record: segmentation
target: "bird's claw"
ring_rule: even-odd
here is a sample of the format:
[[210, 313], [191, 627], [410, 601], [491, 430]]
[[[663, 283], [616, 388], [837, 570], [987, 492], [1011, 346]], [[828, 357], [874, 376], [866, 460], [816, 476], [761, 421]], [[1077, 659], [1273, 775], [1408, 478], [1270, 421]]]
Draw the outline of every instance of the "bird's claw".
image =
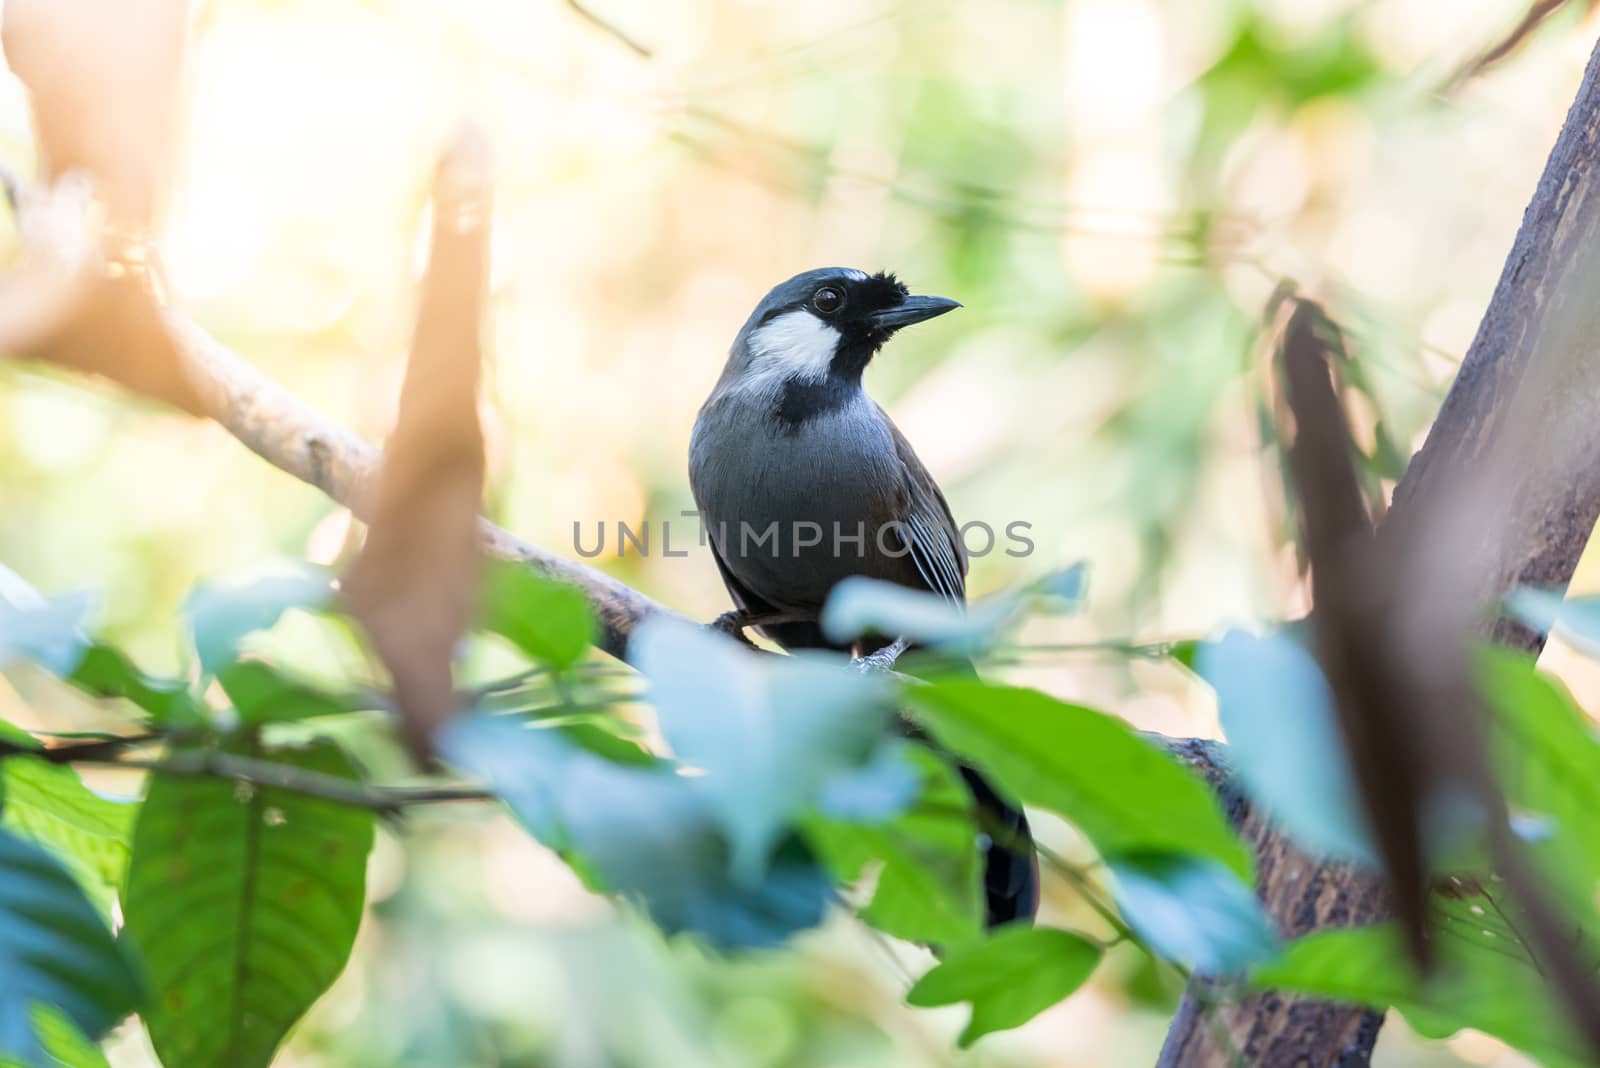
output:
[[745, 626], [749, 625], [749, 615], [741, 610], [731, 610], [722, 614], [706, 626], [709, 628], [733, 638], [745, 645], [755, 648], [754, 644], [744, 633]]
[[874, 652], [856, 658], [853, 663], [857, 670], [864, 674], [886, 673], [892, 672], [899, 656], [908, 648], [908, 643], [904, 638], [900, 638], [890, 645]]

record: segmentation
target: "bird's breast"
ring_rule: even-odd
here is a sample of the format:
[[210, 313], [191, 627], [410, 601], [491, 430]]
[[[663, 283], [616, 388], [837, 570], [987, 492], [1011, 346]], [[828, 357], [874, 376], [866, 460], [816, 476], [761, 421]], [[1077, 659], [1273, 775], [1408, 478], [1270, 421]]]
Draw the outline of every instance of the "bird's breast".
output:
[[878, 537], [900, 516], [903, 478], [890, 429], [877, 407], [861, 393], [797, 422], [783, 417], [781, 395], [713, 398], [697, 421], [691, 448], [690, 478], [703, 521], [727, 568], [755, 594], [776, 605], [801, 608], [818, 606], [833, 584], [849, 574], [872, 573]]

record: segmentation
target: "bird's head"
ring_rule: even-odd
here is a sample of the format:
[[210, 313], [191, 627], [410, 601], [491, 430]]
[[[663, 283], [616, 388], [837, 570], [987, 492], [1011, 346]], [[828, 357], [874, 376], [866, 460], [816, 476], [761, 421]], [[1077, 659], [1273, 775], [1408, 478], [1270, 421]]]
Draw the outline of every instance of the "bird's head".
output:
[[900, 328], [938, 316], [962, 305], [945, 297], [912, 295], [891, 273], [870, 274], [849, 268], [824, 268], [798, 274], [770, 291], [745, 323], [734, 345], [728, 371], [746, 378], [777, 383], [792, 379], [857, 381], [874, 355]]

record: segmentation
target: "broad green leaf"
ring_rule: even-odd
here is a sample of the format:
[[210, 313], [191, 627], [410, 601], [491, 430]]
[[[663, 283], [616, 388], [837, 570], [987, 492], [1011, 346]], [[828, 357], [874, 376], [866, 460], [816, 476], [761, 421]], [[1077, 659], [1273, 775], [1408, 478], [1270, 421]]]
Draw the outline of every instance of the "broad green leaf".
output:
[[480, 626], [510, 640], [531, 659], [557, 669], [568, 668], [580, 661], [598, 633], [595, 617], [587, 598], [573, 586], [539, 576], [526, 566], [499, 561], [487, 567], [481, 587], [479, 610]]
[[1289, 943], [1279, 958], [1251, 974], [1251, 985], [1261, 989], [1289, 990], [1382, 1008], [1397, 1007], [1416, 1030], [1437, 1039], [1470, 1027], [1494, 1036], [1552, 1066], [1591, 1064], [1546, 985], [1546, 978], [1519, 935], [1525, 924], [1496, 883], [1460, 877], [1448, 881], [1430, 902], [1438, 962], [1432, 979], [1423, 979], [1410, 968], [1403, 939], [1395, 924], [1383, 924], [1316, 932]]
[[1010, 793], [1028, 803], [1052, 810], [1077, 825], [1104, 856], [1146, 851], [1189, 853], [1214, 858], [1248, 880], [1253, 869], [1250, 854], [1228, 823], [1210, 787], [1165, 752], [1135, 734], [1125, 722], [1091, 709], [1059, 701], [1035, 690], [986, 684], [968, 679], [951, 679], [907, 689], [904, 695], [942, 743], [1000, 779]]
[[815, 816], [804, 822], [807, 837], [840, 882], [849, 883], [865, 877], [876, 878], [872, 897], [861, 911], [863, 919], [888, 934], [911, 941], [946, 946], [962, 945], [982, 932], [984, 909], [982, 862], [977, 845], [971, 796], [950, 764], [924, 749], [913, 749], [907, 754], [923, 776], [920, 795], [913, 808], [885, 824], [861, 824]]
[[93, 642], [87, 648], [66, 681], [97, 697], [126, 699], [149, 714], [155, 722], [168, 725], [196, 724], [203, 721], [202, 708], [182, 681], [146, 675], [137, 668], [126, 655], [114, 647], [100, 642]]
[[841, 657], [814, 655], [784, 657], [758, 656], [724, 636], [671, 619], [647, 620], [630, 641], [630, 657], [649, 682], [649, 697], [656, 710], [661, 730], [677, 759], [703, 773], [698, 785], [733, 846], [735, 878], [752, 885], [760, 879], [768, 854], [802, 811], [817, 802], [833, 777], [866, 766], [886, 732], [893, 709], [890, 687], [880, 678], [853, 671]]
[[[190, 1068], [264, 1068], [291, 1027], [331, 984], [345, 965], [362, 915], [367, 856], [374, 841], [372, 813], [276, 788], [246, 787], [223, 780], [168, 777], [155, 774], [136, 823], [125, 898], [125, 937], [141, 952], [157, 993], [145, 1022], [162, 1063]], [[279, 764], [344, 778], [358, 777], [350, 760], [334, 743], [320, 741], [305, 747], [272, 749], [241, 742], [240, 752]]]
[[0, 812], [0, 825], [52, 848], [95, 899], [105, 906], [122, 883], [129, 852], [129, 836], [138, 804], [107, 799], [91, 791], [72, 768], [16, 755], [0, 763], [5, 785], [5, 806]]
[[300, 564], [289, 571], [267, 575], [241, 583], [197, 585], [186, 600], [186, 608], [195, 647], [203, 673], [214, 675], [237, 658], [242, 643], [249, 634], [272, 628], [286, 611], [294, 608], [319, 609], [331, 604], [334, 594], [329, 571], [307, 564]]
[[1187, 855], [1148, 853], [1110, 857], [1107, 864], [1113, 877], [1113, 896], [1126, 922], [1156, 955], [1212, 975], [1234, 974], [1273, 955], [1279, 946], [1275, 933], [1250, 888], [1234, 872], [1213, 860]]
[[441, 733], [440, 752], [455, 765], [484, 779], [539, 841], [560, 852], [593, 883], [640, 906], [666, 933], [696, 932], [718, 945], [733, 947], [771, 946], [821, 921], [831, 893], [830, 882], [796, 839], [790, 838], [775, 851], [761, 878], [752, 884], [732, 878], [731, 847], [702, 789], [703, 777], [680, 776], [669, 766], [631, 766], [614, 763], [577, 746], [557, 731], [482, 716], [457, 719]]
[[35, 1006], [51, 1006], [87, 1037], [99, 1039], [124, 1016], [138, 1008], [145, 989], [133, 960], [119, 945], [65, 868], [41, 847], [0, 828], [0, 1054], [30, 1064], [44, 1064], [46, 1054]]
[[1070, 932], [1045, 927], [1005, 926], [983, 942], [954, 951], [916, 983], [907, 995], [907, 1003], [921, 1008], [971, 1002], [971, 1019], [958, 1040], [963, 1049], [986, 1034], [1019, 1026], [1070, 995], [1090, 977], [1102, 955], [1101, 947]]
[[244, 724], [296, 721], [321, 716], [334, 715], [372, 707], [374, 702], [349, 693], [329, 692], [306, 680], [300, 679], [268, 663], [257, 660], [241, 660], [224, 666], [216, 678]]
[[1303, 646], [1282, 633], [1259, 637], [1234, 630], [1218, 641], [1204, 643], [1198, 650], [1195, 669], [1216, 691], [1221, 724], [1229, 744], [1229, 766], [1239, 775], [1247, 794], [1311, 854], [1375, 864], [1376, 860], [1335, 717], [1331, 693], [1314, 658]]

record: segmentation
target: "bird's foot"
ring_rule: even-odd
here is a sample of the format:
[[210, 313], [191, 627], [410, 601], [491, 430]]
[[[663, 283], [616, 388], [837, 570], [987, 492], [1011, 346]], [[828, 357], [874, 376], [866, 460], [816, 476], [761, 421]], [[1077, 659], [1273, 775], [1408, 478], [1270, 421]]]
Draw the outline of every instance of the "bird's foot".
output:
[[870, 654], [858, 657], [853, 661], [853, 665], [863, 674], [888, 673], [892, 672], [899, 656], [907, 650], [909, 644], [905, 638], [899, 638], [892, 644]]
[[755, 649], [754, 643], [744, 634], [744, 627], [751, 625], [751, 618], [748, 613], [741, 610], [732, 610], [722, 614], [706, 626], [707, 627], [733, 638], [745, 645]]

